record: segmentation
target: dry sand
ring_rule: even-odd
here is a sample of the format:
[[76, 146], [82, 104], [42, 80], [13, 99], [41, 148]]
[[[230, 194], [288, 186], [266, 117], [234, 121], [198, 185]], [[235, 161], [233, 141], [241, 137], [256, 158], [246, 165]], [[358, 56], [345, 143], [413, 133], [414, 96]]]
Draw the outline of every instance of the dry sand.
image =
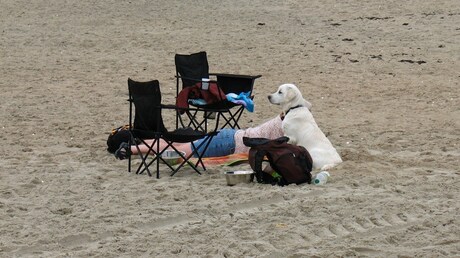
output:
[[[460, 256], [459, 228], [460, 86], [460, 2], [452, 0], [434, 1], [260, 1], [165, 1], [35, 1], [1, 0], [0, 7], [1, 108], [0, 113], [0, 256], [59, 257], [63, 256], [134, 257], [310, 257], [341, 256], [418, 257]], [[105, 151], [105, 140], [110, 129], [128, 122], [127, 77], [139, 80], [160, 79], [165, 103], [174, 101], [175, 90], [174, 54], [197, 52], [207, 50], [211, 71], [263, 75], [255, 84], [255, 112], [243, 115], [243, 126], [255, 125], [279, 113], [278, 107], [269, 105], [265, 96], [282, 83], [296, 83], [313, 106], [314, 117], [344, 158], [344, 163], [332, 171], [333, 180], [322, 187], [306, 185], [282, 187], [254, 184], [227, 187], [222, 173], [228, 168], [211, 168], [201, 176], [185, 169], [172, 178], [165, 169], [160, 179], [127, 173], [127, 162], [117, 160]]]

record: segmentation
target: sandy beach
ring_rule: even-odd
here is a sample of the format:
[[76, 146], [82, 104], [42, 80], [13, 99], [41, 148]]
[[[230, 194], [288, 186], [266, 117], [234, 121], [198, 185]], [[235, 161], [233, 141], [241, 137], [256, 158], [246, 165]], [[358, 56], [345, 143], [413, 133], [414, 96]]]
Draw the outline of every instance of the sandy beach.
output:
[[[415, 0], [403, 1], [293, 1], [254, 0], [218, 1], [21, 1], [3, 0], [0, 4], [0, 70], [2, 75], [0, 101], [0, 257], [373, 257], [460, 257], [460, 179], [460, 2], [452, 0], [428, 1]], [[223, 172], [233, 168], [214, 165], [200, 176], [187, 168], [171, 177], [165, 168], [160, 179], [127, 172], [127, 162], [116, 160], [106, 149], [106, 140], [110, 129], [128, 123], [127, 79], [160, 81], [164, 103], [174, 103], [176, 87], [174, 57], [176, 53], [188, 54], [207, 51], [211, 72], [263, 75], [254, 83], [255, 113], [244, 113], [241, 123], [244, 127], [254, 126], [280, 113], [279, 107], [268, 103], [266, 96], [283, 83], [295, 83], [313, 105], [312, 112], [318, 124], [341, 154], [344, 162], [330, 171], [332, 178], [324, 187], [306, 184], [281, 187], [253, 183], [227, 186]], [[244, 163], [237, 169], [248, 169]]]

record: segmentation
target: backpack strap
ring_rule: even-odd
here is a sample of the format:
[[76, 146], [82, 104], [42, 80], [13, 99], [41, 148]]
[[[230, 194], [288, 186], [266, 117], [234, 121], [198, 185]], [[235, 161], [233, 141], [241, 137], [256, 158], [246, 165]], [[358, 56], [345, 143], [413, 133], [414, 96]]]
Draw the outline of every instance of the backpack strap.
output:
[[[282, 186], [286, 184], [285, 179], [276, 172], [278, 169], [276, 165], [273, 161], [273, 159], [269, 151], [251, 148], [249, 152], [249, 162], [252, 169], [255, 173], [256, 179], [258, 183], [262, 183], [266, 184], [277, 185], [275, 184]], [[264, 171], [262, 168], [262, 163], [267, 160], [264, 160], [264, 157], [267, 157], [268, 161], [273, 171]]]
[[262, 173], [264, 173], [262, 169], [262, 165], [263, 159], [266, 154], [266, 151], [262, 150], [258, 150], [251, 148], [249, 152], [249, 159], [251, 168], [255, 171], [256, 178], [258, 182], [259, 183], [263, 183], [263, 178]]
[[313, 168], [313, 162], [312, 158], [310, 154], [306, 148], [302, 146], [299, 146], [301, 151], [304, 155], [301, 155], [301, 159], [300, 160], [301, 166], [307, 168], [307, 171], [311, 172]]
[[284, 143], [289, 141], [289, 138], [285, 136], [283, 136], [276, 139], [272, 140], [265, 138], [255, 138], [243, 137], [243, 144], [249, 147], [256, 147], [262, 145], [263, 145], [274, 142], [280, 144]]

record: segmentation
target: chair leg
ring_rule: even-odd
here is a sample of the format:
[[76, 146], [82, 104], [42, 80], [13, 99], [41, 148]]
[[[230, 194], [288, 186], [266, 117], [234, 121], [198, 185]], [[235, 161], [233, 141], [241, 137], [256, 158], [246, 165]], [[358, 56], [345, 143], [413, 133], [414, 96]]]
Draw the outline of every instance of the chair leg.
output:
[[[148, 151], [144, 156], [140, 150], [139, 146], [136, 143], [136, 149], [137, 147], [138, 154], [141, 158], [141, 163], [138, 168], [136, 172], [136, 174], [141, 174], [145, 171], [147, 171], [148, 175], [152, 177], [152, 175], [149, 168], [152, 163], [153, 165], [153, 162], [157, 161], [158, 157], [157, 152], [158, 154], [158, 150], [155, 151], [152, 147], [156, 144], [157, 145], [157, 149], [159, 148], [159, 143], [158, 145], [159, 139], [154, 139], [154, 140], [151, 145], [147, 144], [144, 140], [141, 139], [141, 141], [144, 145], [148, 147]], [[148, 157], [153, 155], [155, 155], [154, 156], [150, 162], [148, 164], [147, 161]], [[159, 178], [159, 169], [158, 168], [157, 170], [157, 178]], [[157, 169], [159, 166], [160, 165], [157, 165]]]
[[187, 112], [190, 120], [189, 127], [191, 124], [193, 128], [207, 132], [207, 119], [205, 116], [204, 118], [201, 122], [197, 122], [199, 121], [197, 117], [198, 117], [198, 110], [195, 110], [193, 114], [193, 116], [191, 112]]
[[[175, 175], [186, 163], [197, 173], [201, 175], [201, 173], [197, 167], [201, 165], [204, 171], [206, 171], [206, 167], [202, 159], [203, 157], [204, 151], [201, 154], [197, 151], [204, 145], [203, 151], [208, 148], [214, 136], [214, 135], [207, 137], [205, 141], [202, 141], [200, 145], [196, 146], [195, 147], [192, 141], [192, 152], [188, 155], [183, 155], [175, 146], [174, 148], [173, 142], [166, 141], [167, 145], [166, 147], [160, 150], [159, 143], [159, 138], [155, 139], [151, 144], [147, 144], [143, 139], [139, 139], [142, 143], [148, 147], [148, 153], [143, 154], [140, 149], [139, 144], [135, 144], [138, 154], [141, 160], [141, 163], [136, 170], [136, 174], [142, 174], [146, 171], [149, 176], [153, 176], [149, 168], [156, 161], [156, 178], [159, 179], [160, 175], [160, 165], [159, 163], [161, 159], [172, 171], [171, 176]], [[179, 154], [183, 160], [177, 167], [173, 167], [163, 160], [162, 156], [163, 152], [169, 148], [171, 148]], [[198, 153], [198, 159], [196, 163], [191, 162], [190, 159], [196, 154], [194, 153]], [[147, 159], [152, 156], [151, 160]], [[156, 148], [154, 147], [156, 144]]]
[[131, 157], [132, 159], [131, 155], [129, 155], [128, 160], [128, 171], [130, 174], [131, 170]]
[[[182, 117], [182, 116], [178, 114], [178, 115], [176, 118], [180, 123], [182, 127], [192, 127], [192, 128], [204, 131], [207, 131], [206, 124], [204, 121], [198, 122], [198, 120], [197, 118], [199, 110], [195, 110], [194, 112], [186, 111], [185, 112], [186, 117], [187, 115], [188, 120], [187, 124]], [[178, 128], [176, 124], [176, 129]], [[204, 124], [204, 128], [203, 126]]]
[[[179, 154], [184, 160], [179, 166], [175, 168], [171, 174], [171, 176], [174, 176], [179, 170], [181, 168], [187, 163], [188, 164], [199, 174], [201, 175], [201, 173], [198, 169], [198, 166], [200, 163], [204, 171], [206, 171], [206, 168], [203, 161], [202, 160], [205, 150], [207, 149], [211, 142], [214, 135], [211, 136], [207, 137], [206, 141], [202, 141], [200, 145], [196, 146], [195, 146], [193, 142], [191, 142], [192, 153], [191, 153], [186, 157], [185, 157], [181, 154]], [[190, 158], [196, 153], [198, 153], [198, 159], [196, 163], [194, 165], [190, 160]], [[176, 152], [180, 153], [172, 144], [168, 143]], [[203, 151], [201, 154], [197, 151], [204, 145]]]
[[[167, 148], [171, 147], [173, 149], [180, 155], [183, 160], [176, 168], [174, 168], [168, 164], [167, 165], [171, 168], [172, 172], [170, 176], [172, 176], [176, 174], [185, 164], [189, 164], [190, 167], [196, 171], [194, 172], [196, 172], [201, 175], [201, 173], [198, 169], [197, 166], [190, 161], [190, 158], [192, 158], [196, 151], [196, 150], [186, 156], [183, 155], [172, 145], [173, 144], [168, 142], [168, 146], [169, 145]], [[192, 144], [193, 146], [193, 143]], [[204, 169], [205, 171], [205, 168]]]
[[139, 147], [138, 149], [139, 155], [141, 159], [141, 165], [140, 163], [136, 171], [136, 174], [141, 174], [145, 171], [147, 171], [147, 174], [150, 176], [152, 176], [150, 171], [149, 168], [149, 164], [146, 163], [146, 161], [149, 155], [148, 153], [144, 155], [141, 153]]
[[155, 157], [156, 159], [156, 177], [158, 180], [160, 176], [159, 175], [159, 159], [161, 158], [161, 154], [159, 150], [159, 141], [156, 145], [157, 149], [156, 147], [157, 151], [156, 149], [157, 156]]
[[196, 151], [194, 152], [198, 153], [198, 159], [195, 165], [197, 168], [198, 166], [198, 164], [201, 163], [201, 165], [203, 168], [203, 170], [206, 170], [206, 168], [202, 159], [205, 151], [209, 146], [214, 136], [210, 136], [206, 142], [207, 143], [203, 142], [198, 148], [195, 148], [194, 144], [192, 142], [192, 147], [196, 150], [201, 147], [201, 145], [205, 144], [205, 147], [203, 149], [204, 151], [200, 154]]
[[230, 126], [233, 129], [241, 129], [238, 123], [239, 120], [244, 110], [244, 107], [240, 107], [236, 112], [232, 113], [230, 109], [228, 112], [228, 118], [223, 114], [222, 113], [222, 117], [225, 121], [224, 125], [220, 127], [222, 129], [226, 127], [226, 126]]
[[139, 173], [142, 174], [146, 169], [150, 176], [151, 176], [150, 172], [148, 168], [155, 162], [156, 168], [156, 175], [157, 179], [159, 179], [159, 175], [160, 169], [159, 164], [160, 166], [160, 160], [162, 160], [166, 166], [167, 165], [171, 170], [175, 169], [170, 165], [162, 158], [162, 154], [169, 148], [171, 147], [172, 148], [184, 158], [180, 153], [172, 144], [172, 143], [167, 142], [168, 146], [164, 148], [160, 151], [159, 144], [156, 145], [156, 151], [154, 151], [152, 146], [156, 144], [155, 143], [159, 142], [159, 139], [155, 139], [157, 140], [151, 144], [153, 145], [149, 146], [150, 151], [148, 151], [154, 153], [155, 157], [152, 158], [148, 163], [144, 162], [144, 169]]
[[234, 114], [232, 117], [232, 118], [234, 122], [234, 126], [231, 128], [236, 129], [241, 129], [238, 123], [238, 122], [240, 119], [243, 113], [244, 109], [244, 107], [240, 107]]

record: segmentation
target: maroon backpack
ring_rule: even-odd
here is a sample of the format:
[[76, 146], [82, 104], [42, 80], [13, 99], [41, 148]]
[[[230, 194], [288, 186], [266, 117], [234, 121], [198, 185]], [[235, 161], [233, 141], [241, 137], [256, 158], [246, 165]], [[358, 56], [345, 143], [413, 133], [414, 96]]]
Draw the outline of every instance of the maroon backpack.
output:
[[[256, 178], [259, 183], [276, 184], [282, 186], [294, 183], [296, 184], [307, 183], [311, 182], [312, 159], [308, 151], [304, 147], [286, 143], [290, 139], [287, 137], [282, 137], [272, 140], [264, 138], [253, 138], [243, 137], [243, 143], [250, 148], [249, 155], [249, 162], [251, 167], [255, 172]], [[266, 172], [262, 170], [262, 162], [267, 159], [274, 171]]]

